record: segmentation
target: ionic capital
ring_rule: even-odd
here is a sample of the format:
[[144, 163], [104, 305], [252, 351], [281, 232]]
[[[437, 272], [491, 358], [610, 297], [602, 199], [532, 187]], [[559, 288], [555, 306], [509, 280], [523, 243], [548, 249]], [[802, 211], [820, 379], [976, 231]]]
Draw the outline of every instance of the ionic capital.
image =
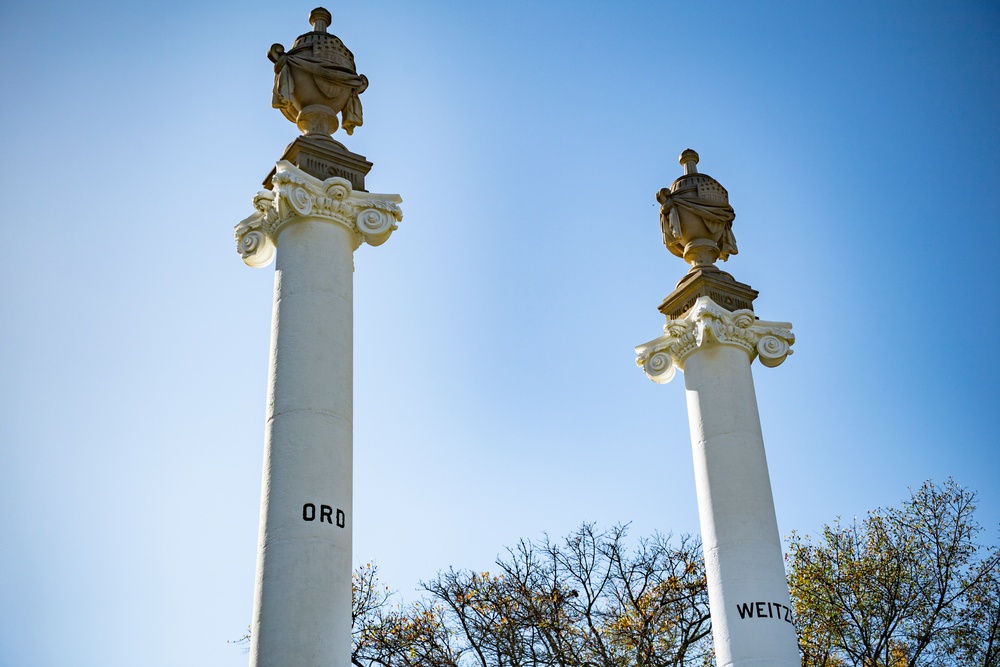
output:
[[376, 194], [354, 190], [347, 179], [336, 177], [321, 180], [310, 175], [289, 162], [283, 160], [277, 163], [271, 189], [258, 192], [253, 201], [256, 212], [238, 224], [234, 233], [238, 251], [247, 265], [259, 268], [269, 264], [275, 254], [277, 233], [287, 224], [304, 219], [317, 219], [344, 226], [353, 232], [356, 250], [364, 241], [375, 247], [385, 242], [402, 218], [399, 194]]
[[757, 320], [752, 310], [746, 309], [731, 311], [724, 309], [708, 297], [700, 297], [684, 318], [666, 321], [663, 335], [647, 343], [636, 347], [637, 363], [652, 381], [663, 384], [670, 382], [674, 376], [676, 368], [683, 371], [685, 360], [697, 350], [714, 345], [730, 345], [743, 349], [751, 359], [758, 356], [762, 364], [769, 367], [779, 366], [792, 351], [791, 347], [795, 339], [790, 323]]

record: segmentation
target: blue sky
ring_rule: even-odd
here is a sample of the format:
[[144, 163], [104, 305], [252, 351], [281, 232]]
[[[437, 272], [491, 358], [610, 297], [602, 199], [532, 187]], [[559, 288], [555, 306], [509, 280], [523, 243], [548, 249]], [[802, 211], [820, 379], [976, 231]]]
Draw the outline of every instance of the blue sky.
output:
[[[925, 479], [953, 478], [979, 492], [983, 540], [997, 545], [1000, 504], [997, 410], [1000, 169], [1000, 9], [993, 3], [373, 2], [332, 4], [333, 26], [372, 83], [363, 96], [365, 125], [341, 141], [374, 162], [368, 189], [402, 194], [405, 219], [388, 243], [355, 254], [355, 559], [379, 562], [386, 582], [412, 600], [417, 582], [450, 565], [487, 569], [498, 552], [521, 537], [564, 534], [583, 522], [632, 522], [633, 535], [698, 529], [682, 377], [657, 387], [634, 366], [633, 346], [658, 336], [664, 322], [656, 307], [687, 268], [660, 244], [655, 192], [681, 174], [676, 157], [688, 146], [701, 153], [700, 167], [729, 189], [740, 251], [723, 268], [759, 290], [758, 316], [794, 323], [796, 353], [777, 369], [754, 368], [780, 531], [816, 532], [824, 523], [898, 501]], [[11, 0], [0, 5], [1, 84], [7, 103], [0, 107], [4, 316], [0, 320], [0, 666], [244, 665], [247, 658], [227, 643], [249, 623], [257, 531], [272, 269], [252, 270], [239, 261], [231, 231], [296, 129], [270, 106], [272, 71], [265, 51], [306, 31], [310, 2], [27, 3]]]

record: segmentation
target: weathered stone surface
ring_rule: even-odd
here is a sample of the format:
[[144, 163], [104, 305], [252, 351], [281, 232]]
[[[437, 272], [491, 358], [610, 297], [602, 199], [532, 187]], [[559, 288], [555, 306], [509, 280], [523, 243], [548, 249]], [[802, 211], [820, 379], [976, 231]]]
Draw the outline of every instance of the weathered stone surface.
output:
[[384, 244], [402, 218], [399, 194], [377, 194], [354, 190], [349, 180], [336, 176], [322, 180], [283, 160], [277, 164], [271, 183], [271, 189], [258, 192], [253, 201], [256, 211], [237, 225], [234, 231], [238, 251], [246, 264], [255, 267], [266, 266], [273, 259], [281, 231], [289, 225], [305, 219], [316, 220], [342, 226], [350, 231], [354, 250], [364, 243], [374, 246]]
[[[333, 177], [340, 177], [350, 181], [354, 190], [365, 191], [365, 177], [373, 166], [364, 156], [351, 152], [342, 144], [325, 135], [307, 135], [299, 137], [288, 146], [280, 159], [289, 162], [308, 174], [321, 180]], [[268, 189], [276, 172], [273, 168], [262, 183]]]
[[326, 32], [332, 16], [325, 8], [317, 8], [309, 15], [313, 30], [298, 37], [287, 53], [281, 44], [273, 44], [267, 55], [274, 64], [275, 76], [272, 105], [277, 108], [305, 134], [329, 135], [334, 133], [340, 124], [336, 115], [341, 114], [343, 128], [349, 134], [363, 123], [362, 108], [359, 96], [368, 86], [368, 79], [357, 72], [353, 54], [338, 37]]
[[738, 252], [731, 227], [736, 215], [729, 203], [727, 190], [712, 177], [697, 172], [698, 153], [688, 148], [679, 157], [686, 173], [673, 182], [670, 187], [661, 189], [656, 196], [661, 205], [660, 218], [664, 243], [670, 251], [692, 265], [692, 270], [712, 266], [717, 259], [727, 260], [729, 256]]
[[746, 309], [731, 311], [721, 307], [708, 297], [699, 297], [683, 318], [667, 320], [662, 336], [636, 347], [637, 363], [654, 382], [667, 384], [674, 376], [674, 367], [684, 370], [685, 361], [693, 353], [704, 348], [719, 345], [740, 347], [746, 354], [748, 363], [758, 356], [765, 366], [773, 367], [781, 364], [788, 355], [792, 354], [791, 346], [795, 339], [790, 323], [762, 321], [756, 318], [752, 310]]
[[731, 229], [735, 213], [730, 205], [726, 189], [712, 177], [697, 172], [698, 153], [688, 148], [679, 157], [686, 173], [673, 182], [670, 188], [661, 189], [656, 196], [661, 205], [660, 222], [664, 243], [670, 252], [692, 265], [688, 272], [678, 283], [674, 291], [664, 299], [658, 310], [670, 319], [679, 319], [685, 316], [700, 298], [707, 297], [722, 307], [732, 311], [753, 308], [753, 302], [758, 293], [749, 285], [737, 281], [728, 273], [722, 271], [714, 264], [717, 259], [727, 260], [729, 255], [737, 253], [736, 243]]
[[737, 281], [729, 274], [712, 267], [695, 268], [684, 276], [674, 291], [666, 297], [659, 307], [659, 311], [669, 319], [681, 319], [693, 308], [699, 298], [706, 297], [726, 309], [733, 311], [745, 309], [752, 310], [754, 300], [759, 293], [750, 286]]

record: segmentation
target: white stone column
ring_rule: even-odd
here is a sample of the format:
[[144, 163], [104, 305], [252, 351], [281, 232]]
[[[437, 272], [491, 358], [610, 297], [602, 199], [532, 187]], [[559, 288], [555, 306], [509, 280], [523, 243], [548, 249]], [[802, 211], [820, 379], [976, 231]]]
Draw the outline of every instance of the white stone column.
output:
[[703, 295], [683, 318], [666, 322], [663, 336], [637, 347], [638, 362], [653, 382], [669, 383], [676, 367], [684, 371], [698, 500], [717, 665], [723, 667], [799, 666], [799, 655], [751, 370], [751, 361], [757, 356], [765, 366], [776, 366], [786, 358], [794, 341], [790, 323], [756, 321], [753, 310], [728, 311]]
[[271, 191], [261, 191], [253, 201], [258, 211], [235, 228], [238, 247], [247, 265], [264, 266], [277, 254], [266, 418], [264, 464], [250, 662], [252, 667], [349, 667], [351, 654], [352, 500], [352, 462], [353, 252], [363, 241], [376, 246], [385, 241], [401, 218], [398, 196], [354, 192], [346, 178], [330, 178], [322, 182], [285, 161], [278, 163]]

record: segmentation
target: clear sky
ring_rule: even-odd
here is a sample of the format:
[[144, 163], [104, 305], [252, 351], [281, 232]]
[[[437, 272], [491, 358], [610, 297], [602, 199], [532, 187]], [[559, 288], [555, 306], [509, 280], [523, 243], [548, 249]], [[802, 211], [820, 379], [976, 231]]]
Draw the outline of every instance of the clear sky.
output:
[[[757, 315], [794, 323], [795, 353], [781, 367], [754, 369], [780, 530], [810, 533], [833, 520], [899, 501], [924, 480], [953, 478], [979, 492], [983, 540], [997, 544], [1000, 508], [997, 414], [1000, 167], [1000, 10], [995, 3], [370, 2], [329, 4], [333, 25], [372, 84], [362, 96], [365, 125], [341, 141], [373, 162], [369, 190], [402, 194], [405, 218], [387, 244], [355, 253], [355, 559], [379, 562], [386, 582], [412, 600], [417, 582], [450, 565], [487, 569], [499, 551], [519, 538], [564, 535], [582, 522], [633, 522], [633, 535], [699, 530], [682, 378], [657, 387], [635, 366], [633, 346], [660, 335], [664, 319], [655, 309], [687, 268], [661, 245], [655, 192], [682, 173], [676, 158], [688, 146], [701, 154], [700, 168], [729, 189], [740, 253], [722, 267], [759, 290]], [[253, 270], [239, 261], [231, 228], [252, 211], [251, 199], [296, 129], [270, 106], [272, 70], [265, 51], [306, 31], [311, 2], [4, 2], [0, 6], [0, 182], [4, 187], [0, 397], [0, 667], [244, 666], [247, 658], [225, 640], [240, 636], [251, 618], [273, 269]]]

